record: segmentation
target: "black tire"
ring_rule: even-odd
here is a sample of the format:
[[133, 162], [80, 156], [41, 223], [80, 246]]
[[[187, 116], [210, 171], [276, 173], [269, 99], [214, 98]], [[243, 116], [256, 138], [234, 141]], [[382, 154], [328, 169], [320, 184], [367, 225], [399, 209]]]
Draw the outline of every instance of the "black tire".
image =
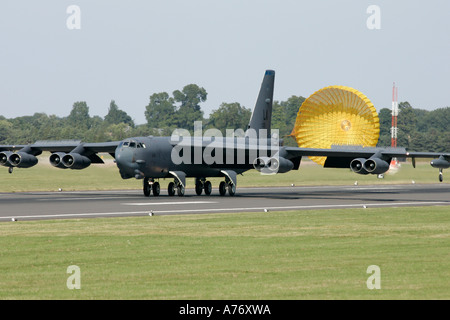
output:
[[230, 183], [229, 185], [228, 183], [228, 192], [230, 196], [234, 196], [236, 192], [236, 189], [235, 185]]
[[175, 194], [175, 186], [174, 182], [170, 182], [168, 185], [168, 195], [170, 196], [174, 196]]
[[156, 183], [153, 183], [152, 187], [152, 191], [154, 196], [159, 196], [160, 194], [160, 186], [159, 182], [154, 182]]
[[210, 181], [206, 181], [204, 184], [204, 190], [206, 195], [210, 195], [212, 191], [212, 185]]
[[181, 185], [180, 184], [177, 188], [177, 195], [181, 197], [184, 196], [185, 192], [185, 188]]
[[195, 187], [195, 191], [198, 196], [200, 196], [202, 194], [203, 190], [203, 184], [199, 181], [197, 181]]
[[223, 181], [221, 181], [219, 185], [219, 193], [222, 197], [223, 196], [226, 194], [226, 183]]
[[148, 184], [149, 180], [148, 178], [144, 178], [143, 185], [143, 192], [146, 197], [149, 197], [150, 196], [151, 188], [150, 184], [149, 183]]

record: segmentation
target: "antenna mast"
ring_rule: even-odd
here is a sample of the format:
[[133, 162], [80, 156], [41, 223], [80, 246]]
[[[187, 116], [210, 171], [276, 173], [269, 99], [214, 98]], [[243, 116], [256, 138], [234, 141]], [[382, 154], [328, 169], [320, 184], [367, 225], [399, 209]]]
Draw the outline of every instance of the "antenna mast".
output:
[[395, 81], [393, 84], [392, 99], [392, 117], [391, 138], [391, 147], [397, 147], [397, 135], [398, 131], [397, 127], [398, 107], [398, 89], [395, 85]]

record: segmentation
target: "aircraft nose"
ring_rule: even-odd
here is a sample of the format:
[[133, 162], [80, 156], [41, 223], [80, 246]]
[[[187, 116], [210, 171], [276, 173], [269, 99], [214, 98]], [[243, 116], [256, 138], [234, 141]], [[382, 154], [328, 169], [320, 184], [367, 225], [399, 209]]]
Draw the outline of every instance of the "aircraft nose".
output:
[[123, 179], [131, 178], [134, 177], [135, 163], [132, 161], [133, 157], [133, 151], [128, 148], [123, 148], [119, 146], [116, 150], [115, 152], [115, 156], [116, 164]]

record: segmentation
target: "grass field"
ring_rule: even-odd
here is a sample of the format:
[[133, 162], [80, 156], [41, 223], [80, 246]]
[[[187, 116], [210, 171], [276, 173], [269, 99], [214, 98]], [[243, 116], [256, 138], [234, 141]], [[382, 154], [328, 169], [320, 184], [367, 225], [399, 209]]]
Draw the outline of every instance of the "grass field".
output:
[[[8, 222], [0, 224], [0, 299], [326, 299], [450, 299], [450, 222], [449, 207], [421, 207], [416, 208], [332, 210], [163, 216], [128, 218]], [[67, 269], [71, 264], [80, 267], [81, 289], [68, 290], [66, 283], [69, 276]], [[369, 265], [377, 265], [380, 269], [381, 289], [368, 290], [366, 283], [370, 275], [366, 272]]]
[[[48, 164], [48, 154], [41, 157], [38, 166], [26, 169], [15, 168], [13, 174], [8, 173], [7, 168], [0, 167], [0, 192], [47, 191], [56, 191], [60, 189], [65, 191], [82, 190], [127, 189], [142, 189], [142, 180], [131, 179], [125, 180], [121, 179], [118, 169], [109, 159], [106, 165], [93, 165], [83, 170], [65, 170], [54, 168]], [[388, 172], [383, 179], [378, 179], [376, 175], [360, 175], [353, 173], [348, 169], [323, 168], [306, 159], [302, 163], [300, 169], [291, 171], [287, 173], [274, 175], [262, 175], [255, 170], [251, 170], [238, 177], [237, 187], [264, 186], [289, 186], [293, 183], [297, 186], [304, 185], [353, 185], [357, 180], [359, 185], [378, 184], [411, 184], [413, 180], [416, 183], [438, 183], [438, 170], [431, 167], [428, 162], [418, 163], [417, 168], [414, 169], [410, 163], [404, 163], [398, 172], [394, 174]], [[224, 178], [211, 178], [213, 188], [218, 188], [219, 182]], [[172, 179], [161, 179], [160, 183], [163, 191]], [[194, 188], [194, 179], [190, 177], [187, 181], [187, 188]], [[443, 182], [448, 184], [449, 177]]]

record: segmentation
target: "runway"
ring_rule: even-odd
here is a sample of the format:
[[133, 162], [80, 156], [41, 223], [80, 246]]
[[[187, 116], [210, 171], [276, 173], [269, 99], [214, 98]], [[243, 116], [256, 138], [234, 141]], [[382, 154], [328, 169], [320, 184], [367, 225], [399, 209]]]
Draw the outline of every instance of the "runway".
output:
[[144, 197], [141, 190], [111, 191], [47, 192], [9, 193], [0, 193], [0, 222], [48, 219], [62, 219], [161, 215], [219, 213], [250, 212], [263, 212], [293, 210], [349, 208], [401, 207], [406, 206], [449, 206], [450, 213], [450, 185], [446, 184], [416, 185], [336, 186], [238, 188], [235, 196], [220, 196], [215, 188], [210, 196], [202, 195], [197, 197], [193, 189], [187, 189], [184, 197], [173, 196], [169, 197], [165, 190], [161, 190], [161, 195], [157, 197]]

